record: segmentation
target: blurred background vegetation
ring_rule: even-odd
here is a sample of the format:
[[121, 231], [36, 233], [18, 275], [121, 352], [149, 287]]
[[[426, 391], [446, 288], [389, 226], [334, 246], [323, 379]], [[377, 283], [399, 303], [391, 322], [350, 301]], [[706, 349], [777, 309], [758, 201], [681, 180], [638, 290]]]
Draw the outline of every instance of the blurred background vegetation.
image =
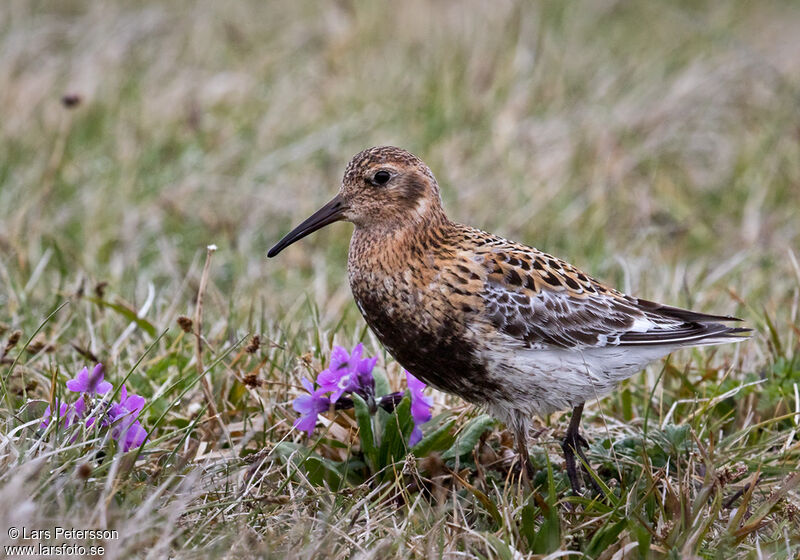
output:
[[[797, 365], [800, 223], [800, 4], [793, 1], [490, 2], [246, 1], [104, 2], [5, 0], [0, 5], [0, 332], [21, 329], [25, 339], [67, 298], [74, 302], [42, 331], [44, 347], [22, 358], [16, 373], [37, 381], [25, 395], [47, 399], [52, 372], [74, 373], [93, 353], [120, 379], [154, 339], [144, 330], [123, 334], [131, 317], [103, 312], [96, 301], [105, 298], [137, 311], [158, 331], [174, 327], [177, 316], [192, 313], [207, 244], [216, 243], [205, 310], [207, 339], [221, 347], [254, 332], [273, 339], [265, 379], [297, 383], [297, 358], [310, 351], [318, 359], [336, 340], [354, 343], [365, 328], [351, 300], [344, 271], [350, 225], [338, 224], [289, 248], [278, 260], [266, 261], [266, 250], [286, 231], [334, 195], [349, 157], [370, 145], [393, 144], [410, 150], [427, 162], [439, 180], [450, 217], [546, 250], [635, 295], [710, 312], [739, 314], [761, 333], [753, 342], [695, 356], [698, 364], [716, 363], [714, 374], [664, 376], [673, 398], [704, 394], [756, 379], [776, 379], [733, 409], [738, 429], [792, 410], [800, 369]], [[261, 388], [262, 396], [291, 421], [290, 390]], [[607, 400], [606, 413], [625, 421], [642, 411], [616, 395]], [[627, 393], [648, 394], [658, 369], [629, 385]], [[130, 380], [148, 398], [161, 380]], [[214, 372], [216, 387], [224, 384], [225, 368]]]
[[[82, 276], [107, 282], [130, 299], [142, 298], [148, 281], [162, 287], [178, 284], [199, 252], [212, 241], [221, 247], [214, 279], [222, 294], [263, 298], [269, 307], [307, 292], [313, 275], [321, 304], [330, 305], [328, 290], [345, 291], [342, 273], [350, 225], [339, 225], [291, 250], [284, 260], [266, 263], [264, 252], [286, 229], [335, 194], [345, 164], [355, 152], [372, 145], [393, 144], [410, 149], [428, 162], [441, 183], [451, 217], [551, 251], [635, 292], [683, 304], [704, 288], [732, 286], [758, 297], [758, 305], [777, 304], [789, 248], [797, 247], [800, 186], [798, 100], [800, 73], [799, 7], [793, 2], [537, 2], [406, 2], [388, 8], [372, 2], [179, 2], [105, 3], [8, 1], [3, 6], [0, 67], [0, 100], [4, 108], [0, 131], [0, 239], [9, 276], [18, 281], [27, 277], [49, 248], [53, 253], [44, 275], [57, 274], [73, 284]], [[63, 94], [81, 96], [81, 105], [67, 111], [59, 101]], [[338, 293], [335, 315], [349, 299]]]

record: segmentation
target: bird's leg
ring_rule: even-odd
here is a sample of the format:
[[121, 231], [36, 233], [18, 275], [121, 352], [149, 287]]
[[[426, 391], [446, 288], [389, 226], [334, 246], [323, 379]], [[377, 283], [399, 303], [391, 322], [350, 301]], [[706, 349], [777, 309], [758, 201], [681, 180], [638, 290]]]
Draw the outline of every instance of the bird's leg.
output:
[[526, 424], [522, 422], [515, 422], [514, 430], [514, 437], [517, 441], [517, 453], [519, 456], [519, 464], [522, 475], [522, 479], [529, 488], [532, 487], [534, 474], [533, 465], [530, 454], [528, 452], [528, 428]]
[[[581, 486], [576, 467], [575, 454], [575, 450], [579, 449], [579, 445], [574, 436], [578, 434], [577, 426], [582, 412], [583, 404], [573, 409], [570, 425], [564, 438], [561, 444], [565, 459], [567, 474], [574, 494], [579, 495], [581, 492]], [[573, 423], [576, 427], [573, 432]]]
[[517, 451], [519, 456], [522, 479], [529, 488], [532, 487], [532, 482], [535, 472], [531, 462], [527, 446], [527, 429], [519, 429], [515, 431], [515, 437], [517, 445]]
[[590, 485], [598, 495], [603, 496], [604, 493], [600, 486], [590, 471], [590, 463], [584, 451], [584, 447], [588, 449], [589, 445], [585, 438], [584, 438], [578, 434], [577, 437], [578, 441], [578, 445], [576, 449], [580, 459], [582, 460], [582, 466], [587, 475]]
[[576, 466], [575, 452], [580, 457], [588, 474], [590, 483], [594, 490], [602, 495], [602, 491], [599, 487], [597, 483], [585, 467], [589, 462], [583, 450], [584, 447], [588, 447], [588, 442], [579, 434], [579, 427], [584, 405], [580, 404], [573, 409], [571, 420], [565, 436], [562, 443], [568, 477], [573, 491], [576, 495], [581, 493], [581, 485]]

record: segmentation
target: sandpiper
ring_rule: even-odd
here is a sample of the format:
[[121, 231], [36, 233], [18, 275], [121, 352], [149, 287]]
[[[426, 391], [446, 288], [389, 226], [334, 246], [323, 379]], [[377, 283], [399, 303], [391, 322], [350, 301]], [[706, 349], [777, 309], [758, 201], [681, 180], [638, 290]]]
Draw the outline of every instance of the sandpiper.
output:
[[585, 402], [609, 392], [620, 382], [678, 348], [742, 341], [750, 330], [725, 325], [736, 317], [704, 314], [629, 296], [609, 287], [562, 260], [528, 246], [449, 220], [443, 211], [438, 184], [427, 164], [406, 150], [389, 146], [370, 148], [355, 155], [346, 168], [340, 190], [332, 200], [281, 239], [267, 254], [272, 258], [289, 245], [328, 224], [345, 219], [355, 226], [349, 249], [348, 274], [353, 296], [367, 324], [400, 364], [428, 384], [486, 408], [514, 433], [524, 474], [531, 470], [526, 438], [532, 417], [572, 408], [572, 417], [562, 444], [568, 476], [574, 493], [581, 492], [575, 453], [588, 465], [578, 426]]

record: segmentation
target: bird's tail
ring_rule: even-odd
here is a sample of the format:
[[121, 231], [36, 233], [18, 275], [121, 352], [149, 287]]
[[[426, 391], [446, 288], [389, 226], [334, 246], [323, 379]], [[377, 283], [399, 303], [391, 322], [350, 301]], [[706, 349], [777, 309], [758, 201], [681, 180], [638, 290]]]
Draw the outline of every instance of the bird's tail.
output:
[[685, 347], [702, 346], [738, 342], [748, 339], [752, 334], [752, 329], [743, 327], [732, 327], [723, 323], [730, 322], [739, 322], [743, 320], [732, 316], [712, 315], [660, 304], [646, 300], [638, 299], [637, 304], [649, 319], [664, 327], [641, 332], [628, 332], [621, 339], [621, 344], [642, 345], [671, 345], [677, 347]]

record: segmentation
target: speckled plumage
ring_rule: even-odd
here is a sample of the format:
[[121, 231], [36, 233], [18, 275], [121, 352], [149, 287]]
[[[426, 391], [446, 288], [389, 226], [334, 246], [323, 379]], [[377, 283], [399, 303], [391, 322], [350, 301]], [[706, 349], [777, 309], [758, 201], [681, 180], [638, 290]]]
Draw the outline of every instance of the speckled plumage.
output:
[[289, 243], [338, 218], [355, 223], [348, 259], [348, 275], [353, 295], [368, 325], [402, 366], [427, 383], [487, 408], [524, 439], [531, 416], [581, 406], [585, 401], [611, 391], [618, 382], [640, 371], [646, 364], [678, 348], [741, 340], [746, 330], [722, 324], [735, 318], [702, 314], [631, 297], [606, 286], [566, 262], [538, 250], [449, 220], [442, 209], [438, 185], [431, 171], [418, 157], [396, 147], [377, 147], [357, 154], [347, 167], [339, 194], [332, 202], [292, 232], [270, 252], [271, 257]]

